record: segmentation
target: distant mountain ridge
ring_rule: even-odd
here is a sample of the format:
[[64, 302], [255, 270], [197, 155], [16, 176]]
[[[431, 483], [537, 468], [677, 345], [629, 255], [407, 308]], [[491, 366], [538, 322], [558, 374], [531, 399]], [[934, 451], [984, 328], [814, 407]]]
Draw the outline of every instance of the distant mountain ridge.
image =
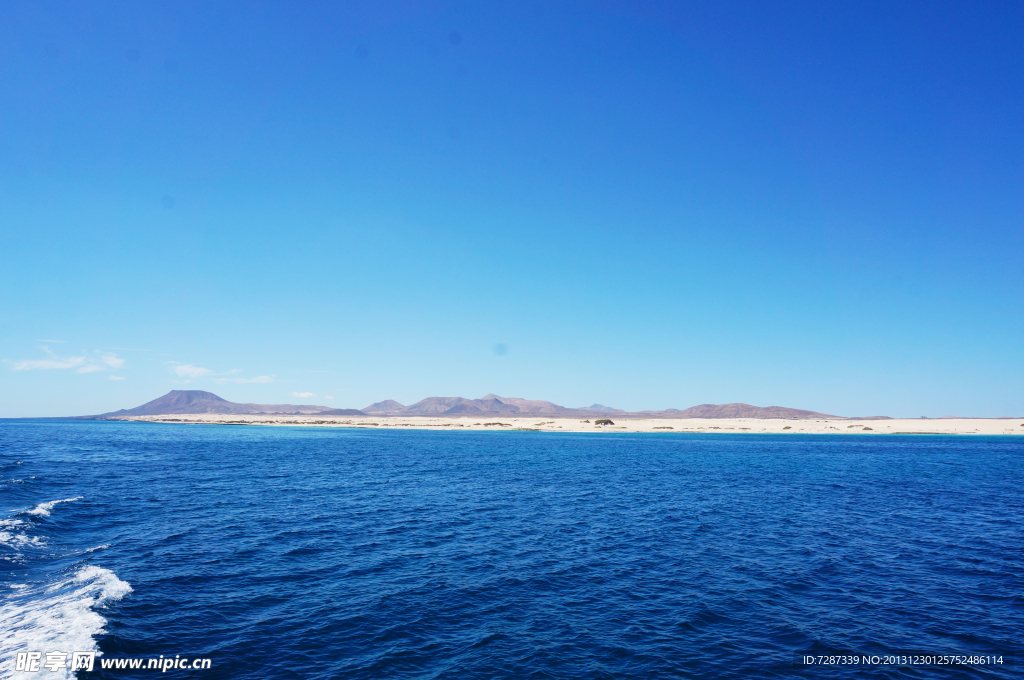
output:
[[829, 419], [842, 417], [810, 411], [777, 406], [759, 407], [741, 403], [733, 403], [724, 405], [704, 404], [683, 410], [669, 409], [658, 413], [670, 414], [677, 418], [752, 418], [763, 419], [767, 418], [802, 419], [824, 418]]
[[398, 416], [480, 415], [542, 415], [546, 416], [583, 414], [583, 409], [569, 409], [547, 401], [500, 397], [491, 393], [479, 399], [468, 399], [460, 397], [429, 397], [409, 406], [404, 406], [395, 400], [385, 400], [360, 409], [369, 415]]
[[368, 415], [393, 416], [486, 415], [528, 415], [578, 417], [597, 415], [639, 416], [669, 418], [735, 418], [832, 419], [841, 417], [812, 411], [775, 406], [761, 407], [738, 403], [720, 405], [704, 404], [683, 410], [673, 409], [658, 411], [628, 412], [599, 404], [586, 407], [568, 408], [547, 401], [498, 396], [494, 394], [489, 394], [479, 399], [467, 399], [459, 397], [431, 397], [409, 406], [404, 406], [398, 402], [390, 399], [360, 409]]
[[740, 403], [718, 405], [704, 404], [682, 410], [672, 409], [656, 411], [628, 412], [599, 404], [584, 407], [568, 408], [548, 401], [499, 396], [492, 393], [476, 400], [459, 397], [429, 397], [409, 406], [390, 399], [378, 402], [361, 409], [337, 409], [327, 406], [312, 405], [232, 403], [210, 392], [198, 390], [173, 390], [164, 396], [137, 407], [90, 417], [104, 418], [108, 417], [185, 414], [260, 414], [350, 416], [370, 415], [379, 417], [456, 416], [504, 416], [581, 417], [606, 416], [660, 418], [699, 418], [720, 419], [724, 418], [779, 419], [834, 419], [843, 417], [806, 410], [775, 406], [761, 407]]

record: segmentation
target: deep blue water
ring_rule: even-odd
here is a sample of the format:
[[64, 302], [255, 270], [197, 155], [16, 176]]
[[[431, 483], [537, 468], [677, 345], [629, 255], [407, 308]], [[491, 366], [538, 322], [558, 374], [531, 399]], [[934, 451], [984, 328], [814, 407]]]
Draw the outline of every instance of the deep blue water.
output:
[[[1012, 653], [1024, 636], [1023, 438], [1001, 437], [490, 433], [415, 432], [50, 421], [0, 421], [0, 573], [4, 612], [0, 619], [0, 677], [14, 677], [14, 651], [97, 647], [104, 657], [210, 657], [210, 670], [169, 670], [167, 677], [228, 678], [725, 678], [816, 677], [940, 678], [1018, 677], [1011, 668], [794, 668], [794, 652]], [[155, 670], [80, 672], [79, 677], [139, 678]], [[37, 678], [62, 677], [44, 669]]]

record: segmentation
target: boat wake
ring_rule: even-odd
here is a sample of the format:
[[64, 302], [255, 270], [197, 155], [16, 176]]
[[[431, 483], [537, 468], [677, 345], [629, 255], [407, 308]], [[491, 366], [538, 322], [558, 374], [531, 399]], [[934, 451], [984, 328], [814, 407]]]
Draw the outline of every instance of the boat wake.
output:
[[[19, 578], [9, 570], [4, 576], [0, 603], [0, 679], [43, 677], [50, 679], [74, 678], [74, 672], [68, 668], [53, 670], [43, 667], [35, 673], [16, 670], [16, 657], [19, 652], [41, 652], [45, 663], [45, 653], [53, 651], [67, 652], [69, 661], [73, 652], [99, 652], [94, 637], [103, 633], [106, 620], [100, 612], [107, 604], [119, 600], [132, 591], [132, 587], [107, 568], [82, 563], [60, 569], [51, 575], [33, 580], [29, 574], [47, 573], [47, 562], [54, 556], [38, 551], [48, 543], [44, 537], [33, 535], [32, 530], [36, 523], [14, 517], [0, 520], [0, 545], [3, 549], [3, 558], [26, 576]], [[42, 503], [26, 514], [47, 517], [57, 503], [72, 501], [76, 498]]]

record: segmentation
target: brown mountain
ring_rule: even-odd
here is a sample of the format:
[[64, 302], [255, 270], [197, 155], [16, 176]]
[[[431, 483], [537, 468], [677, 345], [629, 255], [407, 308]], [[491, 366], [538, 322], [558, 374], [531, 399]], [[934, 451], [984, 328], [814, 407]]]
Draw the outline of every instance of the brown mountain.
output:
[[489, 415], [569, 415], [577, 413], [575, 409], [570, 409], [545, 401], [500, 397], [493, 394], [489, 394], [479, 399], [468, 399], [460, 397], [429, 397], [409, 406], [404, 406], [393, 400], [388, 400], [374, 404], [363, 409], [368, 414], [394, 416]]
[[454, 409], [456, 413], [481, 412], [472, 405], [472, 401], [459, 397], [429, 397], [400, 410], [397, 415], [410, 416], [433, 416], [445, 414]]
[[212, 393], [199, 390], [172, 390], [164, 396], [135, 408], [103, 414], [99, 417], [145, 415], [195, 414], [208, 413], [237, 414], [317, 414], [334, 409], [327, 406], [281, 404], [274, 405], [266, 404], [240, 404], [227, 401]]
[[[482, 398], [482, 401], [494, 400], [514, 407], [518, 409], [520, 413], [527, 413], [537, 415], [574, 415], [581, 411], [588, 411], [592, 407], [580, 408], [569, 408], [558, 405], [548, 401], [538, 400], [530, 400], [512, 397], [501, 397], [493, 394], [489, 394]], [[621, 411], [617, 411], [612, 408], [611, 412], [621, 413]]]

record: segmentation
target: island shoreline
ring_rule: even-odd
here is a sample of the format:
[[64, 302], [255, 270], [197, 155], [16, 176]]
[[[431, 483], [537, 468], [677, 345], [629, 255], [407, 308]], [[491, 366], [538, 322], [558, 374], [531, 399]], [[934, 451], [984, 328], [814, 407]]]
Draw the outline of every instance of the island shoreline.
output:
[[742, 418], [706, 419], [692, 418], [684, 419], [623, 417], [582, 419], [530, 417], [506, 418], [495, 415], [488, 417], [441, 417], [349, 416], [217, 414], [169, 414], [165, 415], [123, 416], [94, 418], [99, 421], [140, 422], [167, 424], [249, 425], [258, 426], [317, 427], [388, 430], [463, 431], [515, 431], [609, 433], [645, 433], [668, 434], [691, 433], [714, 434], [755, 434], [940, 435], [1024, 435], [1024, 419], [997, 418], [913, 419], [764, 419]]

